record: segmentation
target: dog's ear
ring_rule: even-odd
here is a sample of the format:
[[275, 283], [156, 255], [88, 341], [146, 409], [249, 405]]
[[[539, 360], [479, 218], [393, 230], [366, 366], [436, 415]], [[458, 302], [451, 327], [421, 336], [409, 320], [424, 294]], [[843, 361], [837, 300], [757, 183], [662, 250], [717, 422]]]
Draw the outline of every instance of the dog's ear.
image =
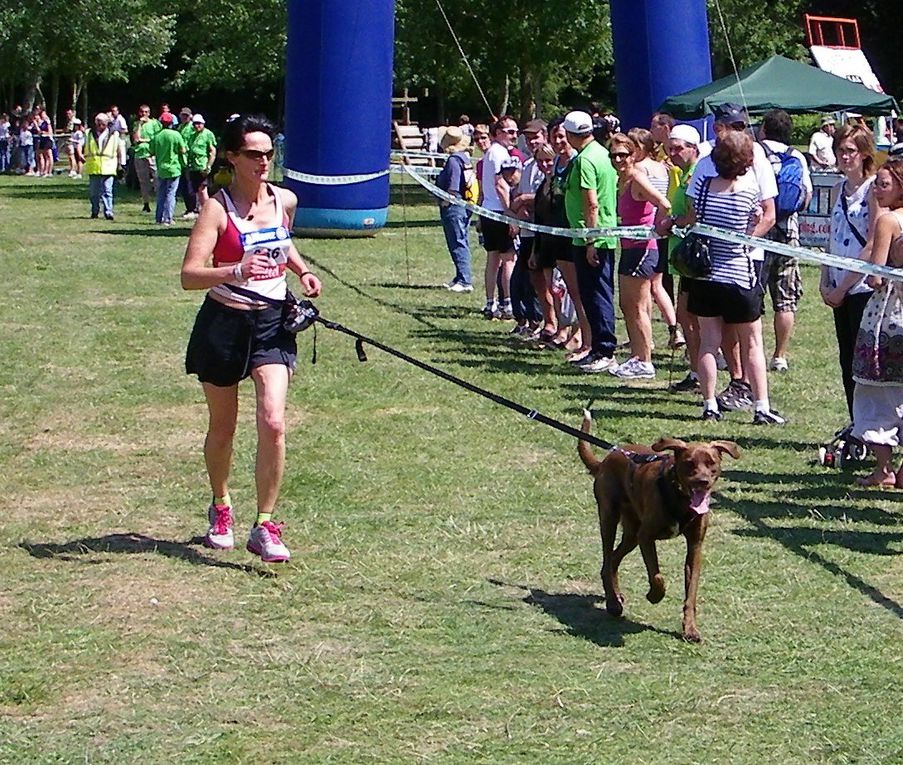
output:
[[686, 449], [689, 445], [684, 441], [679, 439], [669, 438], [662, 438], [650, 447], [655, 451], [659, 451], [672, 450], [676, 453], [681, 450]]
[[741, 456], [742, 452], [739, 446], [735, 443], [731, 441], [717, 440], [709, 443], [710, 446], [718, 450], [719, 452], [728, 454], [733, 458], [738, 460]]

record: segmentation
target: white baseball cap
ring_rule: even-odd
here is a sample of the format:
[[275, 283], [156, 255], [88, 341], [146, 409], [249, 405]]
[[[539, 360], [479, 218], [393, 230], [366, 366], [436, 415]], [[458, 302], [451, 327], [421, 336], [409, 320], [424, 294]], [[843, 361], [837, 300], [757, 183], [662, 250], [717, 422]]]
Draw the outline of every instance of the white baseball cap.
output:
[[578, 135], [584, 135], [591, 134], [593, 129], [593, 124], [591, 116], [587, 113], [582, 111], [571, 111], [565, 117], [563, 125], [566, 132]]
[[198, 113], [194, 113], [192, 117], [192, 123], [196, 123], [205, 124], [205, 119], [202, 114]]
[[684, 142], [698, 147], [701, 142], [701, 138], [697, 129], [691, 125], [685, 124], [678, 124], [673, 126], [669, 134], [669, 138], [684, 141]]

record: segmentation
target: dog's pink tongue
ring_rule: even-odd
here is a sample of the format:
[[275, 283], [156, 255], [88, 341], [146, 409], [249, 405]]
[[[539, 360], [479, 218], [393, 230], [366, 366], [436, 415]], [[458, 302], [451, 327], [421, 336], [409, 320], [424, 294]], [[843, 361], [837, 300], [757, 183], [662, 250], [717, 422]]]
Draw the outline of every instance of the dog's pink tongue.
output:
[[694, 490], [691, 495], [689, 506], [691, 510], [698, 515], [702, 515], [709, 512], [709, 506], [710, 494], [708, 491], [698, 490]]

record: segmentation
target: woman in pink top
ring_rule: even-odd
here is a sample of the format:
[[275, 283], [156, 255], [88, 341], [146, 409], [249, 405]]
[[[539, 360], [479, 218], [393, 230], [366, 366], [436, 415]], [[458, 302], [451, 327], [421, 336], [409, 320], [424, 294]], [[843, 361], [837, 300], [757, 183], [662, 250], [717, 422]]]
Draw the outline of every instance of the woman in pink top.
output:
[[283, 328], [282, 303], [286, 294], [286, 270], [298, 276], [304, 295], [316, 298], [322, 289], [319, 279], [311, 272], [290, 239], [290, 227], [298, 201], [294, 193], [267, 183], [275, 131], [270, 121], [258, 116], [239, 116], [228, 123], [221, 142], [234, 176], [229, 186], [206, 202], [192, 231], [181, 270], [181, 285], [186, 290], [207, 290], [207, 296], [197, 316], [186, 355], [186, 372], [199, 376], [210, 414], [203, 453], [213, 496], [208, 512], [209, 527], [204, 542], [213, 549], [233, 548], [233, 508], [228, 486], [238, 409], [238, 387], [241, 380], [250, 375], [256, 388], [257, 455], [256, 460], [257, 516], [245, 547], [269, 564], [289, 560], [289, 552], [281, 538], [281, 525], [271, 522], [285, 464], [285, 408], [288, 385], [294, 369], [297, 350], [294, 335]]
[[[626, 322], [632, 356], [610, 372], [621, 379], [653, 379], [656, 372], [651, 360], [652, 341], [651, 316], [652, 295], [651, 290], [652, 279], [658, 268], [660, 254], [655, 239], [643, 240], [621, 239], [621, 255], [618, 268], [619, 282], [619, 303]], [[645, 171], [636, 165], [635, 158], [639, 148], [633, 139], [621, 132], [611, 136], [609, 148], [611, 161], [618, 174], [618, 213], [621, 226], [653, 226], [658, 211], [664, 213], [670, 210], [670, 204], [666, 197], [654, 188]]]

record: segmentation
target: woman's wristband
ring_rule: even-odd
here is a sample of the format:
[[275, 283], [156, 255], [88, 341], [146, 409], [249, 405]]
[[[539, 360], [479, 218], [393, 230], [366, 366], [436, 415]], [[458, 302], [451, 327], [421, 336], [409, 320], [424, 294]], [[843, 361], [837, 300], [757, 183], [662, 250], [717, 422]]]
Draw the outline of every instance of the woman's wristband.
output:
[[310, 270], [305, 270], [298, 274], [299, 278], [301, 278], [306, 275], [314, 273]]

